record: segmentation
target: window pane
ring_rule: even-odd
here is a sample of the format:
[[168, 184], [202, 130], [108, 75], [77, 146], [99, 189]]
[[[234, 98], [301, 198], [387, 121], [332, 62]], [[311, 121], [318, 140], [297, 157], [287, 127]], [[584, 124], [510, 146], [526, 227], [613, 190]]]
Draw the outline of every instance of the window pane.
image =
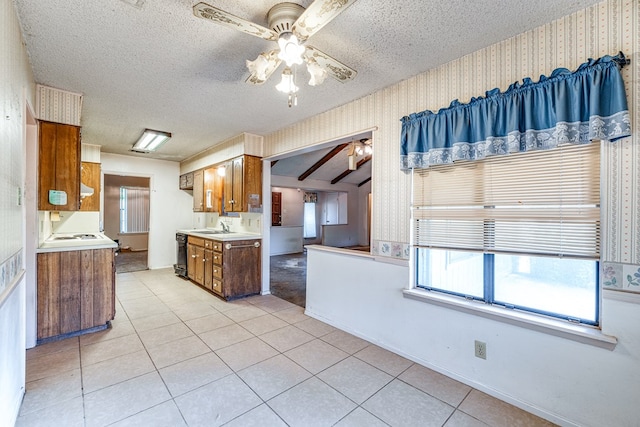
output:
[[316, 203], [304, 203], [304, 219], [303, 238], [316, 238]]
[[559, 258], [507, 255], [495, 255], [495, 277], [494, 300], [499, 303], [504, 303], [553, 314], [596, 322], [597, 318], [597, 265], [596, 261]]
[[452, 293], [483, 299], [483, 253], [452, 251], [422, 248], [417, 248], [417, 286], [437, 289]]

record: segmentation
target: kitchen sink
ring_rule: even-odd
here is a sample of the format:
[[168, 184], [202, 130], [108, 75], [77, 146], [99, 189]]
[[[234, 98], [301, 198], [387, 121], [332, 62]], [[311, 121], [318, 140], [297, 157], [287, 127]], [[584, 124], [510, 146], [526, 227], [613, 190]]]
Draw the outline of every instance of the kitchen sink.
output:
[[223, 231], [211, 230], [194, 230], [195, 233], [202, 234], [224, 234], [224, 232]]

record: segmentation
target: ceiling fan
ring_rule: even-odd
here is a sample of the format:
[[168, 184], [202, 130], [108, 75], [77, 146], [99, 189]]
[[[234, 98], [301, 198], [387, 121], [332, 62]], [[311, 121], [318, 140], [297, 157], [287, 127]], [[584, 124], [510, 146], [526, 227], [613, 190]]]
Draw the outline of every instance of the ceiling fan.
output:
[[316, 48], [305, 43], [308, 39], [357, 0], [316, 0], [306, 9], [298, 4], [287, 2], [276, 4], [267, 13], [268, 28], [243, 19], [203, 2], [197, 4], [193, 7], [194, 15], [266, 40], [277, 42], [278, 48], [261, 54], [253, 61], [247, 60], [246, 65], [250, 72], [246, 82], [257, 85], [263, 84], [284, 61], [286, 65], [282, 75], [282, 80], [275, 88], [289, 95], [289, 106], [296, 103], [295, 66], [305, 63], [310, 76], [309, 85], [314, 86], [321, 84], [328, 74], [342, 83], [354, 78], [358, 72]]

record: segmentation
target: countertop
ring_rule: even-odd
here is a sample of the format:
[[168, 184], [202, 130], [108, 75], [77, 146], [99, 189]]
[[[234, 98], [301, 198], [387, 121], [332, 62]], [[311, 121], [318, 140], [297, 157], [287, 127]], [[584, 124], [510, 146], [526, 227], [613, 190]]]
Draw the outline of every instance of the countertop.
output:
[[50, 236], [37, 248], [36, 253], [83, 250], [100, 249], [117, 248], [118, 244], [102, 233], [80, 233], [55, 233]]
[[260, 239], [263, 237], [260, 233], [238, 232], [233, 232], [233, 231], [226, 233], [220, 230], [210, 229], [187, 229], [183, 230], [177, 230], [178, 233], [182, 233], [197, 237], [211, 240], [226, 241]]

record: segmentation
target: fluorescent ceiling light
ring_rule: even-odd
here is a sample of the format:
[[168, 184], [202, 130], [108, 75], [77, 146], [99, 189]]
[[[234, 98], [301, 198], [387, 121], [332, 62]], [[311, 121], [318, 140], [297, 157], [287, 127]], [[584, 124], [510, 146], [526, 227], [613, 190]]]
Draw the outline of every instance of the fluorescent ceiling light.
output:
[[131, 151], [146, 153], [150, 152], [155, 151], [166, 142], [171, 138], [171, 133], [147, 129], [143, 133], [133, 146]]

